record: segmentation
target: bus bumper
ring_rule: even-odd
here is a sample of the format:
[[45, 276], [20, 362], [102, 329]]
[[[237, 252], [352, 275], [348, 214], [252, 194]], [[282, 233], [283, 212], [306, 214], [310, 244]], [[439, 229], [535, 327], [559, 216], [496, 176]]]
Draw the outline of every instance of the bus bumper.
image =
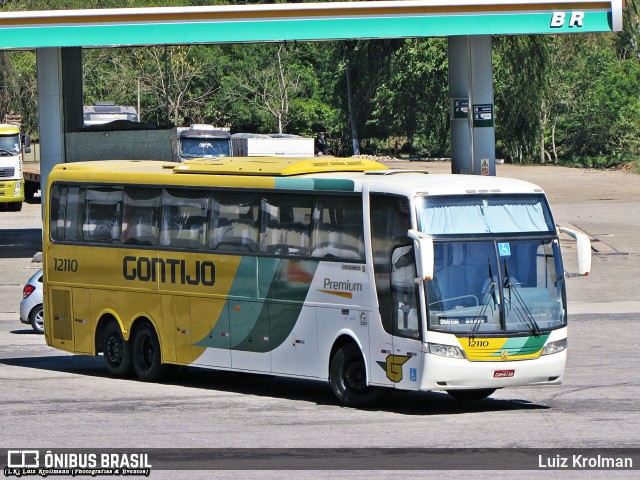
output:
[[420, 390], [491, 389], [517, 386], [538, 385], [557, 385], [562, 383], [566, 364], [567, 350], [561, 352], [529, 360], [489, 362], [479, 361], [472, 362], [465, 359], [453, 359], [425, 353], [424, 364], [424, 372]]
[[24, 201], [24, 180], [12, 180], [10, 181], [4, 181], [0, 182], [0, 203], [20, 202]]

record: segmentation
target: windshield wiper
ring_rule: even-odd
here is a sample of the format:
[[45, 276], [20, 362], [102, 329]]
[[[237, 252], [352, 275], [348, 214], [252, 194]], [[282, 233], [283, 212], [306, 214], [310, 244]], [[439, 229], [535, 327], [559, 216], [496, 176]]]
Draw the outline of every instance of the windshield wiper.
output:
[[4, 149], [0, 149], [0, 155], [5, 156], [11, 156], [15, 155], [15, 154], [8, 150]]
[[474, 340], [477, 332], [478, 332], [482, 322], [482, 318], [486, 312], [489, 305], [489, 299], [493, 299], [495, 304], [495, 292], [496, 282], [494, 279], [491, 264], [490, 258], [488, 258], [488, 268], [490, 284], [487, 290], [482, 299], [482, 303], [481, 308], [476, 317], [469, 336], [469, 340]]
[[[536, 337], [540, 337], [540, 329], [535, 319], [515, 285], [511, 281], [508, 269], [508, 265], [506, 259], [504, 261], [504, 269], [505, 273], [504, 288], [508, 289], [509, 295], [508, 301], [510, 306], [522, 323], [528, 325], [532, 332]], [[521, 308], [513, 308], [512, 297], [512, 293], [520, 307]]]

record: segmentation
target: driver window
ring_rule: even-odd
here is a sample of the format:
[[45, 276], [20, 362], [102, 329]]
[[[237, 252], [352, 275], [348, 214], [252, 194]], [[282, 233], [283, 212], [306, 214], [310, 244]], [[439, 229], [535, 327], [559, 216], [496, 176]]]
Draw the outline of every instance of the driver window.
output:
[[415, 281], [416, 277], [414, 250], [412, 245], [397, 247], [392, 251], [391, 262], [391, 284], [392, 298], [393, 334], [399, 336], [413, 338], [420, 338], [420, 326], [418, 308], [418, 286]]

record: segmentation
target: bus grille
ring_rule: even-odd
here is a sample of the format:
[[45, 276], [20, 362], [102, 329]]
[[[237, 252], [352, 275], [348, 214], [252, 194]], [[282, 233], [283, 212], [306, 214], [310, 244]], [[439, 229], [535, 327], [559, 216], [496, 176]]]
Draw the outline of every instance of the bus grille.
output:
[[3, 167], [1, 168], [0, 169], [0, 178], [7, 178], [15, 176], [15, 168], [13, 167]]
[[53, 338], [61, 340], [72, 340], [71, 306], [70, 301], [70, 291], [66, 290], [52, 290], [52, 304], [53, 326]]

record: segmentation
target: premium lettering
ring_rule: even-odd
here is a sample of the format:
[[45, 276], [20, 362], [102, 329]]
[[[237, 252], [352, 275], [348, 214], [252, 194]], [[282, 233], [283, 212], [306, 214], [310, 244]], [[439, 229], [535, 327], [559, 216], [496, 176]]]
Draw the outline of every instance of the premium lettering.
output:
[[346, 281], [334, 281], [329, 278], [324, 278], [324, 288], [327, 289], [339, 291], [354, 292], [359, 292], [363, 291], [363, 287], [362, 283]]
[[125, 256], [122, 265], [123, 277], [127, 280], [135, 280], [147, 282], [155, 282], [188, 285], [194, 285], [213, 286], [215, 283], [215, 265], [209, 261], [203, 261], [197, 260], [193, 262], [188, 262], [183, 259], [171, 259]]

